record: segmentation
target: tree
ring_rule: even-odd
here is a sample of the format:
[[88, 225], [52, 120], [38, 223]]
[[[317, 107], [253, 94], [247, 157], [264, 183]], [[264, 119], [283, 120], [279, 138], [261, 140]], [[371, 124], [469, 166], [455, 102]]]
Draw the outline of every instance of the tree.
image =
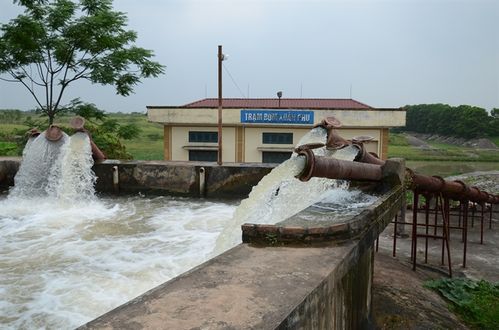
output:
[[490, 117], [485, 109], [476, 106], [462, 105], [456, 107], [452, 107], [446, 104], [420, 104], [418, 105], [409, 105], [405, 107], [406, 111], [406, 130], [422, 133], [436, 134], [466, 138], [472, 138], [488, 136], [496, 136], [499, 131], [499, 119], [495, 117], [496, 111], [493, 109]]
[[151, 60], [154, 52], [133, 45], [137, 37], [136, 32], [125, 29], [127, 20], [125, 13], [112, 11], [112, 0], [81, 0], [77, 1], [65, 0], [13, 0], [19, 5], [25, 7], [24, 13], [7, 23], [0, 26], [0, 79], [14, 83], [22, 84], [33, 97], [39, 110], [49, 118], [49, 124], [52, 124], [56, 115], [71, 108], [63, 104], [63, 96], [69, 85], [80, 80], [87, 80], [93, 83], [115, 86], [118, 95], [126, 96], [133, 92], [133, 88], [143, 78], [156, 77], [164, 72], [164, 66]]

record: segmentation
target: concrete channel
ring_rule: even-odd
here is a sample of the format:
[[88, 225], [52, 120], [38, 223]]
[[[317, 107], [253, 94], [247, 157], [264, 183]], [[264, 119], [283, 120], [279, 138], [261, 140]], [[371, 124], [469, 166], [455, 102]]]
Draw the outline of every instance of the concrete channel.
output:
[[[371, 291], [374, 260], [374, 242], [400, 209], [405, 199], [403, 184], [405, 167], [402, 160], [390, 160], [383, 168], [384, 184], [372, 185], [368, 188], [379, 196], [378, 201], [365, 209], [359, 215], [336, 222], [332, 216], [324, 215], [312, 225], [291, 218], [275, 225], [243, 224], [242, 229], [243, 243], [191, 270], [151, 290], [86, 324], [80, 329], [316, 329], [357, 329], [370, 327], [372, 304]], [[273, 166], [239, 164], [215, 165], [211, 163], [149, 162], [122, 162], [109, 160], [93, 166], [98, 178], [96, 189], [101, 192], [126, 194], [140, 192], [144, 193], [192, 196], [204, 196], [209, 198], [244, 197], [252, 188]], [[1, 159], [0, 164], [0, 186], [5, 188], [11, 185], [20, 159]]]

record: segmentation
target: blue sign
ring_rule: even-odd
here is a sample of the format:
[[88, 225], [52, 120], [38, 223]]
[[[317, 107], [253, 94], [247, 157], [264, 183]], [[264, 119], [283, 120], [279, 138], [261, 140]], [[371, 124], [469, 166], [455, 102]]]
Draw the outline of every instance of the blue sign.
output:
[[312, 111], [276, 110], [267, 110], [253, 109], [251, 110], [241, 110], [241, 123], [253, 123], [276, 124], [314, 124], [314, 112]]

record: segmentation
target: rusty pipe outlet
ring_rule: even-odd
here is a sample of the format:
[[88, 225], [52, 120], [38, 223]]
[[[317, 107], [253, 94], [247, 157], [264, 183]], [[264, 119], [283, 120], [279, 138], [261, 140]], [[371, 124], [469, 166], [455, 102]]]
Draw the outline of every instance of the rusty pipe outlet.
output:
[[349, 143], [348, 141], [335, 132], [335, 129], [342, 126], [341, 122], [334, 117], [325, 117], [320, 123], [315, 125], [314, 127], [321, 127], [327, 130], [327, 137], [326, 148], [329, 150], [335, 150], [340, 149], [348, 145]]
[[380, 165], [362, 163], [347, 161], [324, 157], [314, 155], [311, 149], [302, 148], [302, 149], [297, 150], [298, 156], [302, 156], [306, 159], [304, 170], [296, 177], [302, 181], [308, 181], [313, 177], [320, 177], [332, 179], [340, 179], [366, 181], [380, 181], [382, 178], [382, 170]]
[[362, 142], [354, 141], [353, 146], [360, 150], [354, 160], [358, 162], [380, 165], [382, 166], [386, 162], [376, 157], [372, 154], [368, 152], [367, 151]]

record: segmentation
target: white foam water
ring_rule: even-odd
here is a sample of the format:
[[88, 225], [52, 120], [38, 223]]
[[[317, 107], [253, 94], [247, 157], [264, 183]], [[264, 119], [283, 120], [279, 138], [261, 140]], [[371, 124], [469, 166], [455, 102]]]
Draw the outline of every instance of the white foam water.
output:
[[[240, 226], [245, 223], [264, 224], [274, 224], [292, 216], [327, 197], [331, 199], [336, 193], [340, 197], [344, 192], [353, 197], [352, 193], [346, 190], [349, 185], [349, 181], [320, 178], [312, 178], [307, 182], [303, 182], [295, 177], [301, 173], [305, 165], [305, 159], [294, 152], [290, 158], [275, 168], [254, 187], [248, 197], [242, 201], [236, 210], [230, 223], [221, 234], [217, 242], [217, 250], [221, 252], [229, 247], [233, 246], [241, 241]], [[357, 148], [350, 146], [337, 150], [328, 150], [324, 147], [313, 150], [314, 154], [320, 156], [332, 157], [345, 160], [353, 160], [358, 152]], [[320, 127], [313, 129], [300, 140], [297, 146], [310, 143], [326, 143], [327, 131]]]
[[223, 203], [192, 199], [163, 197], [151, 198], [136, 196], [127, 198], [103, 198], [83, 203], [75, 201], [71, 203], [58, 198], [48, 197], [20, 198], [12, 197], [0, 199], [0, 287], [0, 328], [13, 329], [72, 329], [211, 258], [215, 242], [221, 230], [232, 216], [235, 206]]
[[358, 214], [359, 210], [373, 204], [378, 198], [375, 196], [364, 193], [359, 190], [348, 190], [336, 188], [325, 193], [322, 200], [311, 206], [314, 208], [328, 211], [328, 214], [341, 214], [341, 216], [345, 216]]
[[84, 133], [77, 133], [70, 137], [63, 132], [61, 139], [55, 142], [46, 140], [44, 131], [35, 140], [30, 140], [23, 151], [23, 159], [18, 172], [15, 177], [15, 184], [9, 193], [10, 197], [30, 198], [35, 197], [54, 197], [71, 201], [77, 199], [90, 199], [94, 197], [94, 186], [96, 178], [92, 170], [93, 160], [91, 154], [91, 148], [88, 135]]

